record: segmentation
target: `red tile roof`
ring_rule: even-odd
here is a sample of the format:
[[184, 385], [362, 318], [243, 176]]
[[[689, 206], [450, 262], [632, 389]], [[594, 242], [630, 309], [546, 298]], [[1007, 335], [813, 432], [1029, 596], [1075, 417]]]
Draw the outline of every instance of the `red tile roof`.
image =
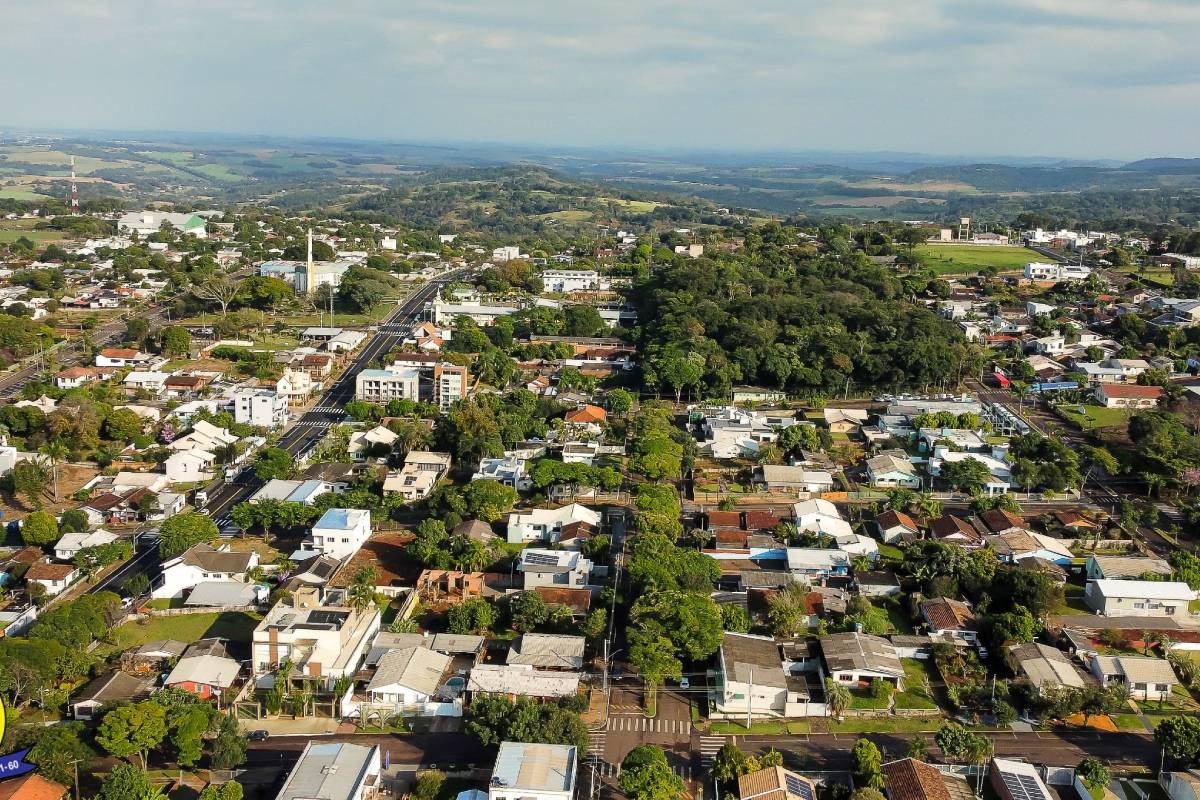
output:
[[941, 772], [929, 764], [911, 758], [885, 763], [882, 768], [889, 800], [952, 800]]

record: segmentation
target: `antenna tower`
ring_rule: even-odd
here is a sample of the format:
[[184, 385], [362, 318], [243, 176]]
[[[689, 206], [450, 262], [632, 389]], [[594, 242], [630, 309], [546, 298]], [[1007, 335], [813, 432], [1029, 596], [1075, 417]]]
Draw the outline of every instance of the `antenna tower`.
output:
[[71, 155], [70, 160], [71, 173], [70, 178], [70, 192], [69, 203], [71, 215], [80, 215], [80, 208], [75, 169], [75, 160], [74, 155]]

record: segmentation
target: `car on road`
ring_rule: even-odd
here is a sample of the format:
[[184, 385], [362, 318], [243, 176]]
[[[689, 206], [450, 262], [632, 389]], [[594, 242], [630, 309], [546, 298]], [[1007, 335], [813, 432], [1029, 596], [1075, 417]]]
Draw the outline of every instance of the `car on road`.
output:
[[690, 689], [690, 679], [687, 677], [682, 677], [679, 682], [679, 688], [684, 689]]
[[259, 729], [250, 732], [246, 737], [251, 741], [266, 741], [270, 735], [267, 730]]

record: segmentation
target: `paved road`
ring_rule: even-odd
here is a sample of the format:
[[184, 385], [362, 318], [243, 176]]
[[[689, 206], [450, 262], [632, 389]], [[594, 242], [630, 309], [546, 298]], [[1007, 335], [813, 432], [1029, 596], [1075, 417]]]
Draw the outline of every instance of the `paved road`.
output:
[[309, 735], [293, 736], [276, 736], [264, 742], [249, 742], [247, 767], [285, 765], [290, 767], [310, 740], [321, 741], [337, 741], [363, 745], [375, 745], [380, 747], [382, 753], [388, 753], [392, 764], [416, 765], [451, 764], [474, 764], [486, 767], [494, 762], [495, 748], [485, 748], [472, 736], [460, 733], [430, 733], [426, 734], [340, 734], [331, 736], [313, 737]]

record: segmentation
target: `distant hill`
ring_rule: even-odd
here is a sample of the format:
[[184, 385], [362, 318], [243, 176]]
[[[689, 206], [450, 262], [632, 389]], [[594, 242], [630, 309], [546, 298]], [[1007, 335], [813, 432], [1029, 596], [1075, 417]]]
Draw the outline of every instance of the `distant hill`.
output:
[[1184, 175], [1195, 175], [1200, 174], [1200, 158], [1151, 158], [1131, 162], [1120, 168], [1125, 171], [1149, 172], [1159, 174]]

